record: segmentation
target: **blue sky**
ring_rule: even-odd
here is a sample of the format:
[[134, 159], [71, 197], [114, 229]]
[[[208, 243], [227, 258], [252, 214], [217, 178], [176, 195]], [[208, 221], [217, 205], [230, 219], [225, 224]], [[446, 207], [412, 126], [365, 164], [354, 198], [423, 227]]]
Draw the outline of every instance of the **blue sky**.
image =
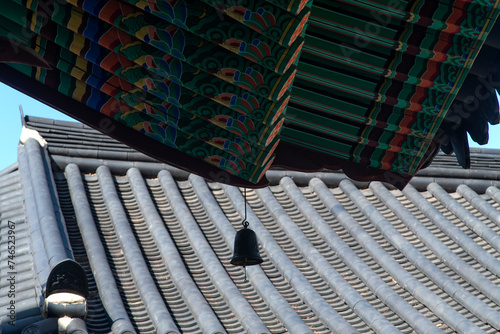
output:
[[[0, 101], [2, 101], [1, 107], [3, 116], [0, 125], [0, 137], [2, 144], [0, 159], [0, 171], [9, 166], [17, 161], [17, 147], [21, 131], [21, 119], [18, 105], [22, 105], [25, 115], [36, 116], [62, 120], [74, 121], [73, 119], [1, 83], [0, 84]], [[490, 137], [488, 145], [482, 146], [477, 145], [471, 139], [469, 142], [471, 147], [496, 148], [500, 148], [500, 125], [490, 127]]]
[[22, 105], [25, 115], [44, 117], [62, 120], [76, 121], [75, 120], [53, 109], [48, 106], [33, 99], [1, 83], [0, 84], [0, 96], [2, 115], [2, 122], [0, 122], [0, 137], [2, 145], [0, 160], [0, 171], [9, 166], [17, 161], [17, 149], [22, 127], [19, 105]]

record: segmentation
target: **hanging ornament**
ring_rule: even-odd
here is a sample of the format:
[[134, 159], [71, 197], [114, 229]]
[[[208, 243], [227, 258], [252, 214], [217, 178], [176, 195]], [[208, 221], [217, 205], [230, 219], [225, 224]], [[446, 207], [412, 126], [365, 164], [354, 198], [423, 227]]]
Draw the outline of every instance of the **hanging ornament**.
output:
[[233, 265], [247, 267], [245, 266], [257, 265], [263, 262], [263, 260], [260, 255], [257, 237], [254, 231], [248, 228], [249, 224], [247, 220], [247, 216], [246, 207], [247, 204], [246, 199], [246, 188], [244, 192], [245, 204], [245, 216], [242, 223], [243, 228], [236, 233], [234, 244], [234, 253], [230, 263]]

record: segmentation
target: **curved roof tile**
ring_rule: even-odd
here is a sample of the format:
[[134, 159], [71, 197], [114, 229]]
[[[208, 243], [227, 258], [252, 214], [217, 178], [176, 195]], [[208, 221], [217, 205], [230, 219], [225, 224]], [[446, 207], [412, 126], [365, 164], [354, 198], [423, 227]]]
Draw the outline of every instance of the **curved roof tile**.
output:
[[[85, 321], [89, 333], [147, 333], [152, 331], [194, 333], [400, 333], [456, 333], [495, 333], [500, 331], [500, 261], [498, 253], [500, 190], [496, 187], [476, 187], [483, 181], [492, 182], [500, 152], [490, 151], [491, 165], [473, 154], [472, 161], [481, 161], [473, 179], [466, 179], [471, 186], [462, 185], [448, 193], [440, 180], [461, 181], [453, 177], [456, 164], [448, 164], [446, 156], [436, 158], [437, 165], [446, 165], [447, 173], [440, 167], [413, 181], [419, 188], [409, 185], [401, 192], [376, 181], [368, 185], [349, 181], [338, 172], [298, 174], [277, 170], [270, 171], [277, 180], [268, 188], [247, 191], [247, 204], [239, 188], [204, 180], [150, 160], [144, 160], [124, 146], [102, 146], [97, 160], [91, 160], [96, 142], [105, 142], [104, 134], [81, 135], [78, 143], [69, 143], [66, 151], [54, 149], [70, 135], [87, 128], [75, 124], [29, 118], [26, 124], [34, 130], [46, 128], [49, 123], [56, 126], [43, 134], [49, 145], [42, 149], [37, 141], [29, 140], [19, 150], [19, 164], [0, 175], [1, 291], [6, 291], [6, 233], [9, 220], [16, 222], [17, 243], [17, 328], [9, 327], [5, 296], [0, 298], [2, 333], [20, 333], [23, 326], [42, 320], [41, 310], [44, 271], [35, 270], [51, 246], [36, 234], [38, 221], [43, 212], [55, 212], [49, 218], [59, 230], [53, 231], [69, 249], [52, 250], [53, 256], [72, 257], [85, 269], [89, 282], [88, 313]], [[263, 264], [244, 269], [230, 265], [235, 233], [241, 226], [246, 207], [250, 227], [257, 233]], [[37, 207], [29, 198], [42, 187], [54, 193]], [[127, 153], [118, 157], [111, 154], [115, 148]], [[439, 182], [422, 185], [429, 176]], [[31, 180], [43, 177], [45, 185]], [[52, 162], [52, 173], [45, 169]]]

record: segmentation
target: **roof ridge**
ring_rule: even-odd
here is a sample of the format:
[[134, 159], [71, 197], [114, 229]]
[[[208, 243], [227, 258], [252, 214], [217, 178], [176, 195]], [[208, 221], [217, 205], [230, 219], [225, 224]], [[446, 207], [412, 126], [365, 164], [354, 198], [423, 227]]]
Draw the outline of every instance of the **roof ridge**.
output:
[[[47, 163], [42, 152], [42, 148], [39, 143], [35, 139], [29, 138], [20, 150], [20, 168], [23, 181], [23, 188], [27, 191], [31, 190], [32, 194], [27, 196], [25, 200], [31, 202], [26, 205], [28, 212], [28, 219], [31, 223], [38, 222], [40, 228], [41, 236], [47, 251], [48, 271], [61, 261], [68, 258], [72, 258], [72, 253], [64, 223], [62, 215], [54, 210], [54, 206], [59, 206], [59, 203], [54, 203], [52, 199], [57, 198], [51, 170], [46, 170]], [[59, 232], [56, 236], [51, 237], [50, 242], [43, 234], [45, 229], [52, 231], [53, 229]], [[38, 267], [38, 273], [43, 272]], [[41, 283], [47, 280], [42, 278]]]

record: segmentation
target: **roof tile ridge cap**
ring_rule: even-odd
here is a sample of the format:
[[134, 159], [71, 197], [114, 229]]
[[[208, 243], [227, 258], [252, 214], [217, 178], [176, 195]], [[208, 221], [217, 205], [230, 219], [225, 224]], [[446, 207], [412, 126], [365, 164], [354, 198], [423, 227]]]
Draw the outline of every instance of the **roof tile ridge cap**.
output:
[[459, 203], [452, 198], [448, 193], [437, 184], [433, 183], [429, 184], [428, 189], [431, 193], [434, 196], [449, 210], [471, 229], [475, 233], [486, 241], [498, 252], [500, 252], [500, 239], [498, 234], [467, 210]]
[[[60, 210], [53, 177], [49, 163], [46, 159], [45, 150], [33, 139], [27, 139], [25, 146], [27, 155], [27, 159], [31, 176], [31, 183], [33, 188], [35, 203], [39, 217], [43, 241], [49, 257], [49, 263], [52, 268], [61, 261], [69, 258], [73, 260], [73, 256], [63, 218]], [[45, 233], [53, 233], [56, 229], [59, 233], [50, 236]], [[55, 211], [55, 207], [59, 209], [59, 211]], [[54, 203], [54, 198], [58, 203]]]
[[171, 278], [189, 308], [193, 314], [204, 334], [205, 333], [222, 333], [226, 331], [221, 324], [216, 315], [203, 296], [185, 267], [182, 259], [174, 242], [165, 228], [163, 221], [157, 212], [154, 204], [151, 199], [139, 169], [135, 167], [128, 170], [127, 174], [137, 202], [151, 234], [159, 249]]
[[500, 252], [500, 239], [498, 234], [477, 218], [459, 203], [439, 185], [435, 183], [431, 183], [427, 188], [431, 194], [439, 200], [445, 207], [465, 224], [469, 228], [491, 245], [497, 252]]
[[[246, 268], [250, 282], [254, 287], [260, 296], [283, 324], [285, 328], [292, 328], [296, 331], [302, 333], [313, 333], [307, 325], [279, 292], [260, 266], [250, 266]], [[236, 234], [236, 230], [229, 221], [216, 201], [211, 194], [205, 181], [202, 177], [191, 173], [189, 180], [194, 190], [201, 202], [211, 220], [224, 238], [226, 244], [231, 251], [234, 252], [234, 239]]]
[[[407, 271], [390, 255], [386, 251], [379, 247], [379, 245], [358, 223], [352, 220], [359, 227], [355, 229], [373, 246], [371, 247], [365, 247], [368, 251], [396, 281], [437, 315], [451, 327], [457, 331], [470, 333], [483, 332], [474, 324], [446, 303], [438, 296]], [[363, 213], [366, 216], [372, 221], [372, 217], [380, 213], [351, 182], [346, 179], [340, 183], [341, 190], [354, 202]]]
[[[397, 215], [404, 224], [436, 255], [445, 263], [451, 263], [455, 264], [451, 269], [461, 276], [462, 278], [466, 277], [466, 281], [498, 304], [500, 304], [500, 288], [493, 284], [483, 276], [465, 263], [465, 261], [453, 262], [445, 261], [441, 255], [448, 253], [449, 249], [441, 243], [437, 237], [424, 227], [422, 223], [415, 217], [379, 182], [372, 182], [369, 187], [377, 197], [381, 201], [393, 212]], [[482, 320], [489, 323], [497, 329], [500, 329], [500, 314], [449, 277], [411, 244], [405, 243], [406, 247], [418, 252], [418, 256], [412, 260], [410, 257], [405, 255], [417, 268], [429, 277], [444, 291], [467, 308], [472, 313], [477, 317]], [[388, 221], [385, 228], [393, 230], [404, 239]], [[392, 244], [404, 245], [396, 241]], [[459, 259], [453, 252], [454, 258]], [[456, 263], [461, 263], [460, 267]]]
[[158, 175], [162, 188], [170, 203], [175, 215], [195, 252], [200, 259], [200, 262], [207, 272], [218, 291], [227, 303], [247, 333], [271, 333], [228, 275], [217, 257], [211, 248], [186, 205], [182, 196], [170, 172], [166, 170], [162, 170]]
[[132, 231], [126, 214], [117, 193], [111, 173], [107, 166], [99, 166], [96, 171], [105, 204], [109, 212], [110, 217], [119, 242], [133, 278], [140, 295], [145, 305], [146, 310], [151, 320], [159, 334], [172, 333], [179, 333], [178, 329], [173, 320], [157, 288], [146, 264], [139, 246]]
[[48, 150], [51, 155], [56, 155], [65, 156], [73, 158], [102, 159], [101, 160], [129, 161], [136, 162], [155, 162], [145, 158], [141, 156], [132, 157], [131, 153], [137, 153], [133, 152], [119, 151], [110, 149], [106, 149], [99, 147], [95, 147], [80, 145], [82, 147], [67, 147], [55, 145], [49, 145]]
[[41, 147], [46, 147], [47, 145], [47, 141], [41, 136], [37, 130], [31, 129], [23, 125], [22, 129], [19, 142], [20, 144], [25, 145], [28, 140], [31, 139], [35, 139], [39, 143]]
[[414, 176], [420, 176], [446, 178], [451, 178], [487, 180], [500, 180], [500, 175], [497, 170], [491, 169], [482, 169], [478, 168], [474, 169], [452, 168], [440, 167], [433, 167], [432, 165], [428, 167], [417, 172]]
[[[321, 320], [324, 324], [328, 324], [329, 329], [333, 332], [337, 333], [346, 332], [353, 333], [352, 326], [346, 322], [342, 321], [342, 317], [335, 310], [314, 288], [308, 280], [284, 252], [274, 238], [263, 224], [258, 217], [245, 201], [242, 194], [236, 187], [222, 184], [223, 188], [231, 202], [241, 217], [244, 217], [245, 206], [247, 206], [247, 216], [249, 221], [251, 221], [250, 227], [256, 232], [259, 242], [262, 246], [275, 266], [286, 279], [295, 291], [311, 309]], [[339, 327], [339, 321], [344, 322], [343, 326]]]
[[67, 230], [65, 219], [60, 205], [59, 194], [55, 180], [54, 173], [52, 167], [52, 161], [47, 146], [41, 148], [42, 152], [42, 158], [45, 163], [46, 173], [49, 183], [49, 187], [52, 192], [53, 198], [54, 212], [58, 218], [59, 228], [63, 238], [63, 242], [65, 245], [69, 257], [73, 258], [73, 253], [69, 239], [69, 234]]
[[[304, 196], [291, 180], [283, 179], [282, 184], [283, 188], [292, 199], [301, 212], [307, 219], [316, 231], [348, 266], [367, 286], [376, 295], [394, 312], [414, 328], [423, 332], [430, 333], [434, 331], [439, 332], [434, 325], [434, 324], [416, 310], [383, 281], [342, 239], [338, 235], [322, 217], [317, 212], [307, 200], [299, 202], [298, 198], [303, 198]], [[333, 196], [328, 188], [322, 180], [316, 178], [311, 180], [310, 185], [324, 204], [329, 210], [332, 205], [340, 205]]]
[[492, 154], [494, 154], [500, 156], [500, 149], [496, 148], [477, 147], [470, 147], [469, 149], [471, 154], [478, 154], [490, 152]]
[[73, 203], [79, 203], [74, 208], [78, 226], [87, 253], [90, 266], [94, 268], [98, 266], [99, 270], [94, 275], [94, 276], [104, 308], [113, 322], [112, 327], [113, 332], [120, 334], [136, 333], [128, 316], [124, 306], [110, 267], [109, 266], [103, 245], [98, 234], [81, 177], [80, 171], [77, 165], [73, 164], [69, 164], [65, 169], [71, 199]]
[[24, 118], [26, 123], [29, 127], [29, 123], [35, 123], [47, 125], [60, 125], [66, 127], [86, 128], [84, 127], [92, 128], [82, 123], [75, 120], [60, 120], [52, 118], [43, 117], [30, 115], [26, 115]]
[[[466, 250], [470, 256], [471, 256], [486, 269], [500, 277], [500, 261], [486, 251], [475, 242], [464, 232], [450, 221], [436, 208], [430, 203], [415, 189], [412, 187], [410, 188], [405, 188], [403, 192], [412, 202], [416, 206], [424, 213], [426, 217], [432, 221], [438, 228], [461, 247]], [[450, 255], [452, 252], [450, 249]]]
[[[391, 332], [398, 333], [400, 332], [394, 325], [383, 316], [366, 300], [345, 280], [316, 249], [298, 226], [292, 220], [281, 206], [268, 188], [263, 188], [255, 190], [259, 198], [275, 220], [287, 235], [298, 250], [311, 266], [327, 283], [330, 287], [348, 306], [376, 332], [391, 333]], [[304, 201], [308, 201], [304, 198], [299, 198], [297, 202]], [[292, 183], [291, 179], [287, 178]]]
[[34, 197], [33, 188], [31, 182], [31, 176], [29, 170], [29, 165], [27, 159], [26, 147], [20, 145], [18, 148], [18, 155], [19, 169], [21, 177], [23, 196], [23, 204], [26, 217], [26, 221], [28, 225], [29, 243], [29, 247], [32, 254], [43, 253], [45, 256], [33, 256], [32, 269], [35, 279], [35, 286], [36, 300], [39, 307], [43, 305], [44, 296], [43, 294], [46, 282], [51, 269], [49, 265], [47, 252], [45, 248], [33, 247], [37, 239], [43, 241], [39, 224], [38, 213], [34, 204]]

